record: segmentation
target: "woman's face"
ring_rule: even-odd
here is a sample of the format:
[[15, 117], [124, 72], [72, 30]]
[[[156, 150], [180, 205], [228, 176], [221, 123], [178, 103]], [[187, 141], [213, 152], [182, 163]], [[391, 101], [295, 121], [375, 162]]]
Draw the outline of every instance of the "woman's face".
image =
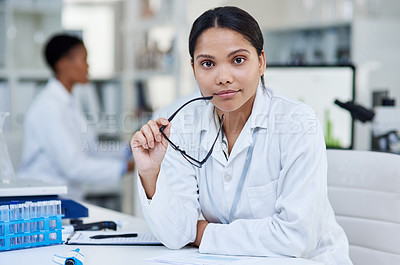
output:
[[68, 76], [72, 83], [86, 83], [89, 81], [88, 76], [88, 69], [89, 67], [87, 61], [87, 53], [86, 49], [84, 45], [77, 45], [76, 47], [72, 48], [69, 52], [63, 59], [65, 59], [64, 63], [63, 74]]
[[197, 41], [192, 64], [194, 75], [201, 91], [204, 96], [213, 96], [212, 102], [220, 113], [227, 113], [236, 111], [251, 110], [260, 78], [265, 70], [265, 59], [264, 50], [259, 57], [254, 46], [239, 33], [230, 29], [218, 28], [210, 28], [201, 34]]

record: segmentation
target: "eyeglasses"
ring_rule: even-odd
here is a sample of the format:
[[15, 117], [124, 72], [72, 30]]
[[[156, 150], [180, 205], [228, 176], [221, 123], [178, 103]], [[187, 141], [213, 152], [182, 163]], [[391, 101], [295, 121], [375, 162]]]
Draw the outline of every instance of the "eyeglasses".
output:
[[[168, 138], [163, 131], [164, 130], [166, 126], [164, 125], [159, 129], [161, 133], [169, 143], [173, 149], [181, 153], [182, 156], [190, 163], [195, 166], [199, 168], [201, 168], [203, 164], [207, 161], [211, 154], [222, 129], [222, 128], [224, 116], [223, 114], [222, 116], [219, 129], [216, 137], [209, 151], [203, 160], [200, 161], [194, 158], [181, 149]], [[195, 101], [202, 100], [210, 100], [214, 97], [212, 96], [208, 96], [210, 97], [201, 97], [193, 99], [189, 101], [184, 104], [169, 117], [167, 120], [171, 122], [178, 112], [187, 105]]]

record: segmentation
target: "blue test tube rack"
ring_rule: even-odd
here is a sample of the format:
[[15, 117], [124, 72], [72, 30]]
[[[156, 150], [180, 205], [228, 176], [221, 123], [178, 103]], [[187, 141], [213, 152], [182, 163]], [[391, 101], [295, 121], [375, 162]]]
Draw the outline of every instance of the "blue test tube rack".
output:
[[62, 225], [61, 220], [63, 216], [61, 213], [61, 201], [43, 201], [39, 202], [26, 202], [23, 204], [0, 205], [0, 252], [10, 250], [59, 244], [63, 244], [62, 237]]

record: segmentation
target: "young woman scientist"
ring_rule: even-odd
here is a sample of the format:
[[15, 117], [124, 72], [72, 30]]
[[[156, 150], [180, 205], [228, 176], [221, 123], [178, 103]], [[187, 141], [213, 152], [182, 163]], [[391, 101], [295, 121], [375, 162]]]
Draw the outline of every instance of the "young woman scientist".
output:
[[[247, 12], [235, 7], [220, 7], [203, 13], [193, 24], [189, 38], [189, 49], [193, 71], [201, 92], [205, 96], [194, 109], [189, 104], [167, 119], [151, 120], [132, 136], [131, 145], [139, 176], [139, 191], [144, 215], [154, 234], [169, 248], [180, 248], [189, 243], [199, 246], [199, 251], [205, 253], [280, 257], [284, 256], [305, 258], [328, 264], [346, 265], [351, 263], [348, 254], [348, 243], [344, 232], [335, 220], [334, 214], [327, 197], [327, 163], [323, 133], [313, 110], [304, 104], [284, 97], [264, 86], [263, 75], [266, 65], [262, 34], [258, 24]], [[206, 220], [198, 220], [201, 213]]]

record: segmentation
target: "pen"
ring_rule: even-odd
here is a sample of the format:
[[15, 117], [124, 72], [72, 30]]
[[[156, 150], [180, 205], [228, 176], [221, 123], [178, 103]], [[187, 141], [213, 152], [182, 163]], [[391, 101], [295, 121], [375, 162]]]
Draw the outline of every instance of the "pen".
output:
[[90, 236], [91, 239], [101, 239], [112, 238], [129, 237], [136, 237], [139, 235], [136, 233], [132, 233], [128, 234], [121, 234], [105, 235], [98, 235]]

